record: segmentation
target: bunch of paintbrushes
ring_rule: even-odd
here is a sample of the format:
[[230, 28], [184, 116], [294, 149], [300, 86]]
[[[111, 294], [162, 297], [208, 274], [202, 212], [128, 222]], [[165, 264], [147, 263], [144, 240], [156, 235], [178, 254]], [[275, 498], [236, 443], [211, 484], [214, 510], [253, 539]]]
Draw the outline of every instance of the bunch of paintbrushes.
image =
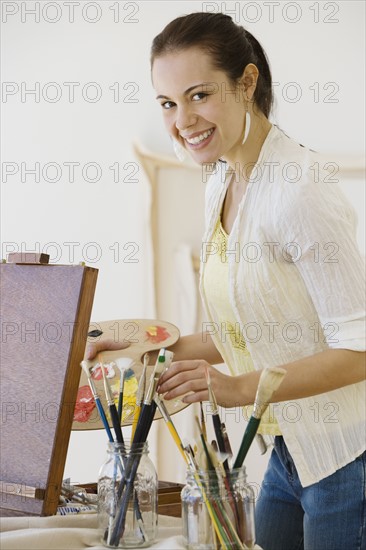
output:
[[[252, 548], [254, 544], [254, 533], [243, 514], [243, 510], [234, 497], [234, 485], [237, 472], [242, 466], [259, 426], [261, 418], [268, 406], [273, 394], [281, 383], [286, 371], [276, 367], [264, 369], [260, 378], [256, 394], [253, 412], [244, 434], [233, 468], [229, 462], [232, 456], [231, 449], [225, 426], [221, 421], [208, 370], [206, 374], [213, 424], [216, 440], [208, 444], [206, 425], [201, 403], [201, 421], [196, 418], [199, 429], [200, 441], [200, 449], [195, 452], [190, 445], [183, 444], [163, 400], [156, 392], [160, 376], [171, 363], [174, 354], [162, 348], [159, 353], [158, 358], [146, 391], [146, 379], [149, 356], [145, 353], [143, 369], [138, 386], [132, 429], [132, 440], [130, 452], [125, 454], [115, 465], [115, 478], [119, 468], [122, 474], [119, 484], [114, 505], [104, 537], [108, 546], [117, 547], [124, 534], [127, 511], [134, 493], [134, 483], [141, 457], [141, 450], [147, 439], [157, 407], [164, 420], [178, 448], [190, 470], [200, 491], [214, 531], [215, 546], [224, 549], [243, 549]], [[123, 387], [125, 371], [130, 365], [131, 360], [122, 358], [116, 361], [121, 373], [120, 380], [118, 406], [117, 410], [108, 380], [102, 367], [104, 388], [117, 443], [124, 447], [124, 440], [121, 428], [123, 405]], [[98, 410], [110, 443], [115, 441], [90, 372], [90, 363], [84, 360], [81, 365], [86, 374]], [[137, 498], [134, 498], [134, 511], [144, 543], [148, 543]]]
[[154, 397], [156, 404], [181, 454], [189, 467], [199, 489], [214, 531], [214, 541], [215, 547], [225, 549], [240, 549], [253, 548], [255, 543], [255, 537], [253, 525], [250, 518], [246, 518], [242, 504], [237, 502], [234, 486], [240, 469], [258, 429], [261, 418], [268, 406], [273, 394], [278, 388], [281, 383], [286, 372], [283, 368], [265, 368], [261, 375], [256, 394], [253, 413], [245, 431], [233, 468], [228, 464], [232, 454], [225, 426], [220, 420], [219, 413], [208, 370], [206, 374], [213, 424], [216, 440], [209, 444], [207, 440], [207, 431], [201, 403], [201, 423], [196, 416], [199, 432], [199, 448], [194, 452], [191, 446], [183, 444], [168, 412], [164, 403], [159, 396]]
[[[223, 466], [223, 463], [217, 455], [214, 449], [208, 443], [204, 435], [205, 431], [205, 422], [201, 426], [198, 421], [200, 432], [200, 438], [202, 446], [204, 459], [203, 461], [198, 458], [199, 452], [195, 452], [190, 445], [184, 445], [161, 398], [157, 396], [155, 401], [163, 418], [166, 423], [171, 434], [185, 461], [190, 470], [199, 489], [213, 528], [215, 533], [215, 538], [222, 549], [242, 549], [247, 548], [243, 543], [240, 536], [239, 517], [235, 511], [233, 520], [233, 514], [229, 514], [225, 502], [230, 502], [230, 506], [235, 510], [235, 501], [231, 491], [229, 478]], [[222, 499], [221, 490], [224, 483], [227, 493], [227, 497]], [[227, 453], [224, 456], [224, 462], [226, 461]]]
[[124, 534], [127, 511], [132, 500], [134, 504], [134, 512], [141, 532], [142, 540], [146, 543], [147, 539], [137, 498], [134, 494], [134, 483], [141, 457], [141, 450], [146, 442], [155, 414], [157, 405], [154, 399], [160, 376], [166, 368], [170, 366], [173, 357], [173, 353], [161, 348], [147, 388], [145, 392], [149, 356], [145, 353], [144, 360], [144, 367], [139, 382], [133, 421], [131, 445], [129, 451], [124, 452], [125, 444], [121, 427], [123, 404], [123, 386], [125, 370], [130, 366], [131, 360], [122, 358], [115, 360], [121, 373], [119, 390], [118, 409], [117, 410], [112, 392], [102, 364], [101, 365], [103, 377], [105, 394], [116, 439], [114, 439], [104, 410], [91, 375], [89, 361], [83, 361], [81, 365], [87, 376], [91, 391], [110, 442], [116, 442], [120, 444], [122, 451], [122, 455], [115, 465], [115, 479], [117, 479], [117, 467], [122, 474], [116, 494], [115, 503], [113, 507], [108, 526], [104, 535], [104, 540], [108, 546], [117, 547]]

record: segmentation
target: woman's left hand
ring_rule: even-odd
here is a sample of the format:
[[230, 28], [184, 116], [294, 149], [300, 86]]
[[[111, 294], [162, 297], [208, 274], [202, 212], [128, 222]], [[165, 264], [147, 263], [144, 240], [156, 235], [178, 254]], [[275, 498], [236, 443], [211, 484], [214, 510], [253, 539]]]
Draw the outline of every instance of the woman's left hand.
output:
[[162, 375], [159, 382], [158, 393], [165, 394], [164, 399], [168, 400], [184, 396], [182, 400], [185, 403], [192, 403], [209, 400], [206, 372], [210, 374], [211, 387], [216, 398], [218, 405], [225, 407], [233, 407], [241, 405], [241, 389], [242, 381], [238, 382], [241, 377], [233, 377], [222, 373], [204, 360], [185, 360], [172, 363], [171, 367]]

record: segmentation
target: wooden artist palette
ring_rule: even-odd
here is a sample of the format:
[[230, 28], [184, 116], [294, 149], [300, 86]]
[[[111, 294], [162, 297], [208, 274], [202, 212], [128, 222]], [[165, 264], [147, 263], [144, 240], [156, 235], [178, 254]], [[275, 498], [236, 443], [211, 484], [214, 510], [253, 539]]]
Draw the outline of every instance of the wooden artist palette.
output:
[[[94, 360], [90, 362], [92, 377], [109, 422], [112, 427], [105, 395], [103, 380], [100, 364], [103, 363], [107, 377], [113, 393], [117, 407], [118, 401], [120, 378], [120, 371], [116, 363], [116, 358], [129, 358], [132, 362], [126, 371], [123, 402], [122, 425], [132, 425], [138, 384], [143, 368], [143, 357], [145, 353], [170, 347], [178, 340], [180, 335], [177, 327], [170, 323], [154, 319], [126, 319], [124, 320], [115, 320], [93, 323], [89, 328], [88, 343], [97, 342], [103, 339], [111, 339], [116, 342], [130, 342], [130, 346], [121, 350], [106, 350], [100, 353]], [[104, 429], [92, 396], [85, 373], [81, 369], [81, 374], [72, 429], [77, 430], [83, 430]], [[164, 402], [170, 414], [180, 411], [188, 405], [179, 400], [173, 400]], [[146, 389], [154, 367], [154, 363], [147, 367]], [[162, 418], [158, 410], [154, 419]]]

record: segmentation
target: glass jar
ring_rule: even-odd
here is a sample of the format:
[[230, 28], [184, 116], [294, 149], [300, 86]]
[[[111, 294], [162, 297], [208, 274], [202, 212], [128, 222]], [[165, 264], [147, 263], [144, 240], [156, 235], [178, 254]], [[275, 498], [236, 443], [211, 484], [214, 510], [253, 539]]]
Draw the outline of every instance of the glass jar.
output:
[[149, 546], [156, 540], [158, 516], [157, 512], [158, 482], [157, 474], [154, 466], [148, 455], [148, 445], [146, 441], [144, 444], [133, 445], [116, 443], [108, 443], [108, 458], [100, 469], [98, 481], [98, 522], [103, 544], [108, 547], [116, 548], [132, 548]]
[[246, 475], [244, 466], [241, 468], [233, 469], [224, 477], [221, 472], [211, 471], [200, 471], [196, 473], [190, 468], [187, 472], [187, 482], [181, 493], [182, 509], [183, 535], [188, 549], [193, 550], [214, 549], [221, 548], [238, 549], [243, 542], [249, 548], [254, 547], [255, 541], [254, 509], [255, 495], [253, 490], [246, 482]]

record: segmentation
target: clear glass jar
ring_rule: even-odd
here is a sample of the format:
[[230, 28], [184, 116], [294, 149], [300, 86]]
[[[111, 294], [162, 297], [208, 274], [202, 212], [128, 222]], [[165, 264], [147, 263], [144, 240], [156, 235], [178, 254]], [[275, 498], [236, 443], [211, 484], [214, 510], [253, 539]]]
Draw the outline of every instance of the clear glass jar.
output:
[[183, 534], [188, 549], [195, 550], [225, 548], [237, 549], [241, 542], [250, 548], [254, 547], [255, 541], [254, 509], [255, 495], [253, 489], [246, 483], [245, 467], [230, 471], [226, 478], [220, 472], [212, 471], [199, 472], [195, 474], [190, 468], [187, 472], [187, 482], [181, 493], [182, 509]]
[[146, 441], [144, 444], [130, 446], [129, 444], [108, 443], [108, 458], [100, 469], [98, 481], [98, 522], [103, 544], [108, 547], [116, 548], [132, 548], [149, 546], [156, 540], [158, 516], [157, 512], [158, 482], [157, 474], [154, 466], [148, 455], [148, 445]]

